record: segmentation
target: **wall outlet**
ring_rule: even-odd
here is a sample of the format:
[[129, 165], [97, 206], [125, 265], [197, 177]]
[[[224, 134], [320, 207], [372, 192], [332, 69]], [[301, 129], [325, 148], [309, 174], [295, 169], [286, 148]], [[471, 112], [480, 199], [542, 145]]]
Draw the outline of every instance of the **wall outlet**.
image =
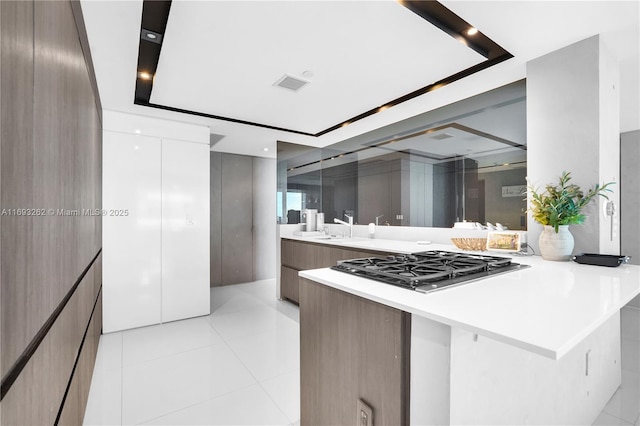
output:
[[403, 220], [403, 216], [402, 214], [398, 214], [397, 216], [396, 214], [396, 220]]
[[367, 404], [363, 400], [359, 399], [357, 403], [357, 415], [356, 426], [373, 426], [373, 409]]

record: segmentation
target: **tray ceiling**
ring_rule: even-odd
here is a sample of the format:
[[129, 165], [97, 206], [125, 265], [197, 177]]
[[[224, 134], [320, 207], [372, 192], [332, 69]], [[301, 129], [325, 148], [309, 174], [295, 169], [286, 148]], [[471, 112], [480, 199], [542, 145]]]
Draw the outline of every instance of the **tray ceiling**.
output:
[[[563, 1], [559, 2], [503, 1], [440, 1], [448, 9], [506, 48], [514, 58], [458, 80], [441, 89], [421, 95], [347, 126], [316, 137], [252, 125], [226, 119], [233, 118], [223, 105], [212, 103], [221, 117], [178, 112], [145, 106], [134, 102], [143, 1], [117, 1], [83, 0], [81, 2], [103, 107], [112, 110], [208, 126], [212, 132], [226, 137], [214, 147], [219, 151], [261, 156], [275, 156], [275, 140], [283, 140], [315, 146], [326, 146], [420, 114], [526, 77], [526, 63], [535, 58], [599, 33], [621, 66], [621, 131], [638, 129], [638, 34], [638, 1]], [[173, 31], [180, 34], [192, 25], [218, 25], [217, 15], [198, 16], [196, 22], [181, 22], [169, 17], [165, 43], [169, 43]], [[377, 5], [379, 1], [323, 1], [328, 8], [338, 7], [343, 3], [357, 4], [362, 17], [370, 16], [369, 8]], [[219, 1], [197, 2], [175, 0], [171, 8], [197, 6], [201, 3], [222, 7], [233, 6], [244, 1]], [[215, 77], [215, 68], [191, 71], [187, 79], [203, 82]], [[291, 95], [304, 94], [322, 75], [305, 63], [302, 70], [282, 70], [291, 74], [308, 70], [314, 72], [310, 85]], [[369, 82], [366, 70], [352, 83], [365, 85], [371, 93], [379, 89]], [[285, 33], [287, 38], [279, 41], [299, 40], [309, 36], [301, 29]], [[237, 36], [228, 31], [222, 40], [204, 48], [213, 62], [214, 46]], [[248, 33], [240, 35], [246, 39], [260, 40], [264, 34], [244, 26]], [[254, 69], [239, 69], [240, 80], [258, 78]], [[395, 32], [401, 27], [389, 16], [388, 23], [380, 29]], [[309, 2], [267, 1], [262, 3], [277, 7], [292, 3], [297, 4]], [[343, 65], [338, 56], [329, 68], [341, 73]], [[331, 106], [353, 101], [346, 95], [332, 100]], [[367, 43], [349, 46], [348, 55], [367, 47]], [[408, 65], [386, 61], [387, 71]], [[270, 114], [276, 114], [281, 105], [272, 102], [268, 106]], [[330, 36], [331, 28], [328, 23], [319, 36]], [[222, 23], [229, 27], [243, 26], [235, 21]], [[360, 22], [356, 22], [350, 29], [356, 32]], [[231, 92], [240, 83], [228, 84]], [[265, 14], [263, 22], [270, 21], [273, 17]], [[246, 108], [254, 114], [254, 107], [249, 103]], [[428, 21], [418, 21], [425, 26], [432, 26]], [[485, 129], [491, 133], [500, 134], [492, 129]], [[301, 129], [307, 133], [316, 129]], [[403, 7], [392, 2], [389, 6]], [[267, 23], [259, 28], [270, 28]], [[190, 49], [190, 44], [180, 48]], [[470, 127], [478, 128], [475, 122]], [[401, 9], [397, 12], [411, 12]]]
[[367, 8], [360, 2], [309, 1], [305, 2], [176, 2], [166, 1], [144, 1], [143, 8], [135, 100], [136, 104], [313, 136], [319, 136], [386, 109], [512, 57], [509, 53], [440, 3], [409, 0], [399, 2], [387, 0], [367, 3]]
[[[173, 2], [150, 101], [153, 103], [311, 133], [317, 132], [479, 63], [486, 59], [395, 1], [372, 2], [365, 10], [358, 2], [313, 2]], [[287, 90], [273, 84], [285, 74], [309, 81], [306, 86], [297, 91]]]

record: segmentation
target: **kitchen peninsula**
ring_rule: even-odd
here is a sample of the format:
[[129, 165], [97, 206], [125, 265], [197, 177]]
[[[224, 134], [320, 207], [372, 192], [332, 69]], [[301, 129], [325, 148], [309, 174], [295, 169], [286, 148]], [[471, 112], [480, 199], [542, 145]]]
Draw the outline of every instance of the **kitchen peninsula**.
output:
[[[640, 293], [640, 267], [628, 265], [612, 268], [582, 265], [571, 262], [547, 262], [538, 257], [517, 257], [513, 260], [531, 267], [431, 293], [425, 294], [324, 268], [299, 272], [299, 289], [301, 324], [301, 421], [307, 424], [352, 423], [359, 399], [371, 406], [376, 424], [591, 424], [620, 384], [620, 309]], [[316, 240], [314, 244], [328, 244], [336, 248], [411, 253], [432, 250], [456, 251], [453, 246], [384, 240]]]

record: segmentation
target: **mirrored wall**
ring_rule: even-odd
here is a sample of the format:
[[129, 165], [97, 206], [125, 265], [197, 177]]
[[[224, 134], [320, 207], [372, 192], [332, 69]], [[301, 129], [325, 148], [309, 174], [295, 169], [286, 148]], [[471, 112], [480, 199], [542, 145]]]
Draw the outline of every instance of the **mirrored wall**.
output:
[[526, 166], [526, 114], [525, 81], [523, 80], [393, 124], [321, 149], [283, 142], [278, 143], [278, 173], [277, 214], [279, 223], [301, 223], [304, 209], [314, 209], [325, 213], [325, 222], [333, 222], [333, 218], [344, 219], [344, 214], [353, 215], [355, 223], [400, 226], [451, 227], [457, 222], [499, 223], [510, 229], [521, 230], [526, 228], [525, 210]]

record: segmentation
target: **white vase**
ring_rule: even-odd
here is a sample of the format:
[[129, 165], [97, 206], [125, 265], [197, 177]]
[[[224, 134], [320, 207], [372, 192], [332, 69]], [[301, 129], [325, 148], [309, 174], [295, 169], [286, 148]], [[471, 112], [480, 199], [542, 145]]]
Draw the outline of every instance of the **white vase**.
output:
[[543, 231], [540, 235], [539, 240], [539, 246], [542, 258], [546, 260], [559, 261], [566, 261], [570, 260], [574, 245], [574, 239], [568, 228], [568, 225], [560, 225], [557, 234], [555, 231], [554, 227], [545, 225]]

